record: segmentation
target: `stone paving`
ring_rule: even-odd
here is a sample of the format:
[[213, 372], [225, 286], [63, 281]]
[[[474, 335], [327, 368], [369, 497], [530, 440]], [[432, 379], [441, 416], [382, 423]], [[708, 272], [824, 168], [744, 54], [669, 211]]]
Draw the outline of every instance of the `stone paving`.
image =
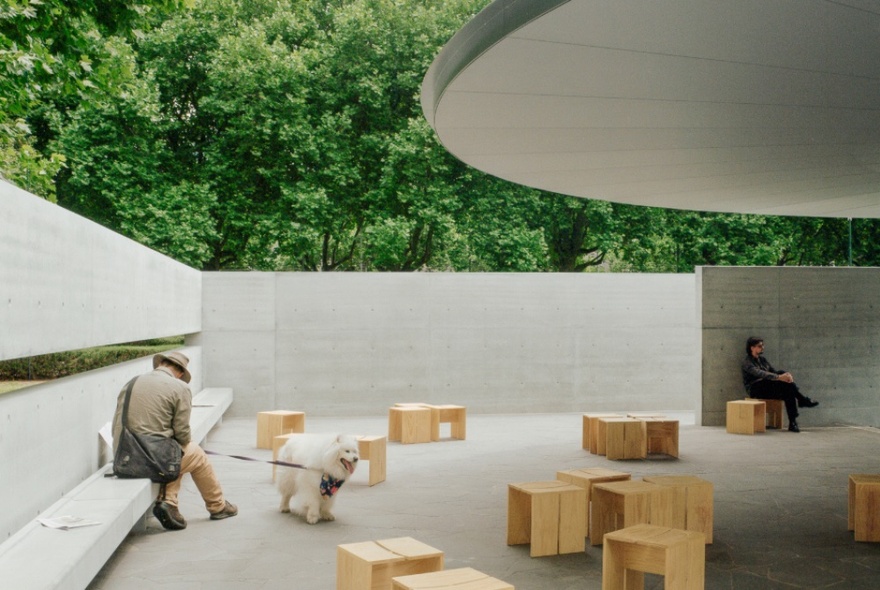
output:
[[[469, 415], [465, 442], [445, 438], [435, 443], [408, 445], [388, 443], [388, 480], [373, 487], [366, 486], [368, 465], [364, 463], [340, 492], [336, 506], [337, 521], [308, 525], [301, 518], [278, 512], [279, 497], [271, 481], [271, 465], [222, 457], [212, 458], [229, 499], [240, 507], [239, 517], [211, 522], [189, 477], [181, 495], [181, 510], [190, 523], [185, 531], [167, 532], [151, 517], [145, 531], [132, 533], [89, 587], [93, 590], [161, 589], [166, 590], [330, 590], [335, 588], [336, 545], [408, 535], [445, 552], [446, 568], [471, 567], [513, 584], [519, 590], [589, 590], [601, 588], [602, 548], [588, 545], [583, 553], [530, 559], [528, 546], [506, 546], [507, 483], [554, 479], [556, 470], [601, 466], [631, 473], [633, 477], [667, 474], [695, 475], [713, 482], [715, 489], [714, 544], [707, 546], [706, 589], [715, 590], [826, 588], [853, 590], [880, 589], [880, 544], [856, 543], [847, 528], [847, 478], [850, 473], [879, 473], [880, 431], [854, 427], [811, 428], [805, 411], [800, 434], [774, 430], [751, 436], [726, 434], [724, 427], [697, 427], [682, 416], [679, 459], [610, 461], [581, 450], [581, 414]], [[272, 452], [255, 449], [255, 419], [227, 419], [212, 432], [206, 449], [270, 460]], [[377, 416], [357, 418], [306, 418], [307, 432], [386, 434], [387, 418]], [[647, 575], [646, 588], [662, 588], [662, 577]]]

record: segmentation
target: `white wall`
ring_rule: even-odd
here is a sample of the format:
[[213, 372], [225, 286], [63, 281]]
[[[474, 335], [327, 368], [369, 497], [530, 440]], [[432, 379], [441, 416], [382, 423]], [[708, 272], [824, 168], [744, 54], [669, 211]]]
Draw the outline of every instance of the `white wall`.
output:
[[[0, 360], [115, 343], [198, 332], [201, 327], [201, 273], [0, 180]], [[151, 368], [149, 357], [0, 395], [0, 507], [0, 543], [99, 468], [103, 460], [98, 432], [103, 424], [112, 419], [117, 394], [129, 378]], [[183, 349], [192, 360], [194, 392], [201, 389], [201, 351], [197, 346]]]
[[203, 279], [204, 312], [202, 333], [195, 339], [204, 349], [206, 385], [233, 387], [237, 395], [229, 413], [248, 417], [267, 409], [294, 409], [317, 415], [382, 415], [393, 402], [416, 401], [463, 404], [476, 413], [587, 411], [592, 410], [670, 410], [699, 411], [699, 354], [694, 275], [597, 274], [293, 273], [205, 273]]
[[18, 358], [101, 345], [198, 332], [201, 320], [201, 273], [51, 203], [0, 180], [0, 338], [0, 360]]

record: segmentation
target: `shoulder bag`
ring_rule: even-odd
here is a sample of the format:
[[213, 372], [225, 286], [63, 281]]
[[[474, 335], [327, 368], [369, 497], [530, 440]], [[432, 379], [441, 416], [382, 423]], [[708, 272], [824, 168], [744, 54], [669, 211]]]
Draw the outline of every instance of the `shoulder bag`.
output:
[[114, 474], [121, 478], [148, 478], [157, 483], [169, 483], [180, 477], [182, 450], [176, 439], [154, 434], [136, 434], [127, 427], [128, 408], [133, 387], [136, 377], [128, 383], [123, 404], [120, 438], [114, 458]]

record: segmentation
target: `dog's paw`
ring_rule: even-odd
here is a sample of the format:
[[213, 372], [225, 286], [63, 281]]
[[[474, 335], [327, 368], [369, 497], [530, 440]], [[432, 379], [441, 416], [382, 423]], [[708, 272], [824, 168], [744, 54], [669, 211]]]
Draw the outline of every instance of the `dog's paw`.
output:
[[326, 521], [335, 521], [335, 517], [332, 513], [326, 512], [322, 512], [321, 514], [321, 518]]
[[280, 508], [280, 512], [285, 513], [289, 513], [290, 511], [290, 510], [289, 506], [281, 506]]
[[309, 512], [306, 516], [306, 522], [309, 524], [315, 524], [319, 522], [320, 518], [318, 514]]

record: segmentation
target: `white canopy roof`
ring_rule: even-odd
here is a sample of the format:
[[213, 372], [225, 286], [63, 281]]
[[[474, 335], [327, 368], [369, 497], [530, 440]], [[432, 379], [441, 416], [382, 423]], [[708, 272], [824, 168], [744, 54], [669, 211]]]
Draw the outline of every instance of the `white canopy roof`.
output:
[[516, 183], [568, 195], [636, 204], [696, 210], [835, 217], [880, 217], [880, 0], [496, 0], [455, 35], [439, 54], [422, 83], [422, 108], [444, 146], [455, 156], [475, 168]]

